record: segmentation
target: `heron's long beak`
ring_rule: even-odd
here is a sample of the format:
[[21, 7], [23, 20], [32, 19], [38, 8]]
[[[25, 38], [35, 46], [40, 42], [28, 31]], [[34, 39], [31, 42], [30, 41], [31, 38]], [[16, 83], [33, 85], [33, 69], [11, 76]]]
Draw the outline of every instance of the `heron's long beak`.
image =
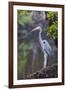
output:
[[42, 30], [40, 26], [37, 27], [33, 29], [31, 29], [33, 30], [29, 32], [31, 32], [35, 31], [39, 29], [40, 30]]

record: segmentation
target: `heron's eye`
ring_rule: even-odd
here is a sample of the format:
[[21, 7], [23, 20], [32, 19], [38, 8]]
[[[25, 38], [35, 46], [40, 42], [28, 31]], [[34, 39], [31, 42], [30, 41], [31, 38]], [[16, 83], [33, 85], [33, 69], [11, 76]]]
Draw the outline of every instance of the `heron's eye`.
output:
[[45, 45], [45, 42], [44, 43]]

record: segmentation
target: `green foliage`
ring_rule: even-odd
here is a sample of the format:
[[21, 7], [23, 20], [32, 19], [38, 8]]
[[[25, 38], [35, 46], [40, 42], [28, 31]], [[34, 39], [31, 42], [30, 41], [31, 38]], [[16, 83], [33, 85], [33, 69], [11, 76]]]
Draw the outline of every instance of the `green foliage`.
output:
[[17, 54], [19, 54], [18, 57], [19, 60], [25, 60], [27, 57], [29, 52], [28, 51], [32, 49], [32, 47], [30, 43], [26, 43], [24, 42], [19, 45], [18, 46], [18, 50], [21, 51]]
[[19, 76], [18, 74], [19, 78], [24, 78], [25, 68], [25, 67], [27, 60], [25, 59], [18, 61], [18, 72]]
[[56, 12], [49, 11], [48, 14], [48, 19], [52, 21], [52, 23], [55, 21], [57, 21], [58, 13]]
[[32, 48], [30, 43], [22, 42], [19, 46], [18, 48], [21, 50], [30, 50]]
[[56, 25], [58, 25], [56, 21], [55, 23], [54, 23], [50, 26], [48, 27], [48, 31], [54, 40], [57, 38], [57, 33], [58, 27], [57, 29], [58, 26]]
[[19, 49], [18, 56], [18, 72], [19, 76], [18, 74], [19, 78], [24, 79], [25, 69], [26, 64], [29, 56], [30, 51], [32, 48], [31, 44], [29, 43], [23, 42], [20, 44], [18, 44], [18, 51]]
[[[25, 42], [19, 43], [17, 47], [18, 47], [18, 75], [19, 73], [18, 78], [20, 78], [24, 79], [25, 71], [25, 67], [28, 60], [29, 55], [31, 48], [32, 48], [30, 43], [23, 41]], [[32, 17], [30, 15], [31, 11], [23, 10], [18, 10], [17, 13], [17, 20], [18, 26], [20, 24], [22, 26], [26, 26], [26, 25], [31, 23], [32, 19]], [[24, 33], [26, 32], [22, 30], [21, 32]]]
[[48, 32], [54, 40], [57, 39], [58, 35], [58, 13], [57, 12], [53, 12], [49, 11], [48, 14], [48, 18], [50, 22], [48, 29]]
[[18, 21], [17, 22], [22, 25], [29, 24], [31, 23], [32, 19], [29, 14], [30, 14], [30, 11], [20, 10], [18, 10], [17, 13], [18, 17], [17, 15], [18, 20], [17, 18]]

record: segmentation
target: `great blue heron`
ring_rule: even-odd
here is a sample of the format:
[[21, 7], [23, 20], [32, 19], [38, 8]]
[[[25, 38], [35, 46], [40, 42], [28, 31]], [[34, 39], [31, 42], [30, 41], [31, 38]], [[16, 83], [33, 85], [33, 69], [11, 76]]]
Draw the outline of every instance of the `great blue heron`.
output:
[[52, 49], [50, 45], [47, 40], [43, 40], [41, 35], [42, 31], [42, 29], [39, 25], [38, 27], [34, 28], [31, 32], [38, 30], [39, 30], [39, 42], [41, 46], [42, 51], [44, 56], [44, 61], [43, 68], [46, 68], [47, 64], [47, 59], [48, 55], [51, 56], [52, 54]]

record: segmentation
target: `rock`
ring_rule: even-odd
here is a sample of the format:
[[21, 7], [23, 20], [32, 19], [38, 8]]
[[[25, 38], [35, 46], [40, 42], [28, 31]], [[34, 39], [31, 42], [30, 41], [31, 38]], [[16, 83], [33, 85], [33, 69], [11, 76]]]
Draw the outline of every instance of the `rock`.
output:
[[47, 78], [54, 78], [58, 77], [58, 69], [57, 71], [58, 66], [55, 64], [51, 66], [49, 66], [46, 68], [41, 69], [41, 70], [29, 75], [28, 77], [27, 75], [27, 79], [34, 79]]

